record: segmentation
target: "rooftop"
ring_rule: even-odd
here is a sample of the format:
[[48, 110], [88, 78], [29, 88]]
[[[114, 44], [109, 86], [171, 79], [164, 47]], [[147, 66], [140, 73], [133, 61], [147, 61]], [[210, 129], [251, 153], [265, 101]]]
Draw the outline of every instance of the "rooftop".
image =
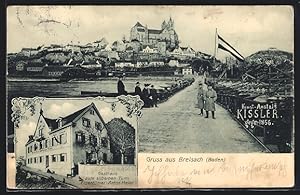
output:
[[161, 30], [153, 29], [148, 29], [148, 32], [151, 34], [160, 34], [162, 31]]
[[141, 27], [145, 27], [139, 22], [137, 22], [135, 26]]

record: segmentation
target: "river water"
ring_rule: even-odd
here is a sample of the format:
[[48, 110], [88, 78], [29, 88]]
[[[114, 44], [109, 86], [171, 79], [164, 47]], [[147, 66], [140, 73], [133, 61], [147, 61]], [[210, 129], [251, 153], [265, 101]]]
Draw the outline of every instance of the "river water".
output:
[[[14, 80], [12, 81], [8, 79], [7, 84], [7, 92], [10, 97], [20, 97], [18, 96], [27, 97], [32, 97], [36, 96], [47, 97], [77, 97], [81, 95], [81, 91], [85, 91], [102, 92], [113, 93], [117, 92], [117, 79], [102, 80], [90, 81], [76, 81], [62, 82], [58, 81], [24, 80], [20, 81]], [[175, 81], [176, 77], [164, 77], [160, 78], [146, 77], [140, 77], [136, 78], [128, 78], [123, 80], [125, 88], [128, 92], [134, 92], [135, 84], [138, 80], [141, 84], [142, 89], [145, 83], [150, 83], [157, 87], [170, 83]]]

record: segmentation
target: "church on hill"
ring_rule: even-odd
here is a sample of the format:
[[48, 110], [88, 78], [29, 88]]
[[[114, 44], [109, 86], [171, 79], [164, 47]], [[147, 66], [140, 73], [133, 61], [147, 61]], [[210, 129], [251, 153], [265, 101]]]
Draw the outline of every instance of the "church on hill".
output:
[[166, 49], [171, 50], [172, 50], [178, 46], [179, 44], [178, 36], [174, 28], [174, 21], [171, 17], [168, 22], [164, 21], [161, 25], [161, 29], [151, 29], [146, 26], [148, 25], [143, 25], [139, 22], [138, 22], [131, 28], [130, 35], [130, 40], [137, 40], [143, 45], [151, 45], [157, 47], [157, 45], [165, 45]]

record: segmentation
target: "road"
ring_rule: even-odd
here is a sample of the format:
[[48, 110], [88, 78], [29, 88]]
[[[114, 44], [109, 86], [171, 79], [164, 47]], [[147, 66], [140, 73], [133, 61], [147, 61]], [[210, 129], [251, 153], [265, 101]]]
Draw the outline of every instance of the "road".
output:
[[142, 118], [139, 121], [139, 148], [139, 152], [160, 153], [174, 152], [191, 153], [243, 153], [266, 152], [264, 148], [239, 125], [230, 115], [225, 109], [218, 105], [216, 105], [216, 119], [208, 118], [199, 115], [200, 110], [196, 108], [198, 81], [203, 78], [198, 78], [192, 85], [179, 92], [164, 103], [160, 104], [158, 108], [148, 108], [142, 110], [143, 114]]

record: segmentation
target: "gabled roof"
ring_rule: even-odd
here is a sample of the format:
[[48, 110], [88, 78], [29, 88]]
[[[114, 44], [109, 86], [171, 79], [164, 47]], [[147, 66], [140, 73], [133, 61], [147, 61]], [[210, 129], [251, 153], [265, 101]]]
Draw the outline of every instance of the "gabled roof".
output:
[[[62, 121], [62, 124], [63, 126], [68, 124], [74, 121], [74, 119], [84, 112], [87, 108], [91, 106], [92, 105], [89, 105], [85, 107], [67, 116], [63, 117], [61, 117]], [[52, 131], [57, 129], [58, 127], [58, 123], [57, 119], [53, 119], [47, 118], [43, 116], [48, 126], [51, 130]]]
[[[94, 107], [94, 108], [98, 114], [103, 123], [105, 123], [104, 122], [100, 114], [97, 110], [96, 105], [95, 107], [94, 103], [91, 103], [91, 104], [71, 114], [64, 117], [60, 117], [62, 121], [62, 126], [64, 126], [76, 121], [78, 117], [80, 117], [82, 115], [92, 107]], [[42, 115], [51, 131], [56, 130], [58, 127], [58, 120], [56, 119], [51, 119], [46, 117]]]
[[33, 136], [31, 135], [28, 136], [28, 140], [25, 145], [25, 146], [32, 142], [33, 140], [34, 142]]
[[51, 130], [53, 129], [57, 129], [58, 128], [58, 124], [55, 119], [51, 119], [44, 117], [45, 120], [48, 126]]
[[125, 49], [128, 50], [133, 50], [133, 47], [131, 46], [129, 46]]
[[139, 22], [138, 22], [134, 25], [137, 27], [145, 27]]
[[131, 42], [139, 42], [139, 43], [141, 42], [137, 39], [132, 39]]
[[195, 52], [193, 48], [189, 47], [179, 47], [183, 50], [181, 51], [187, 51], [189, 49], [194, 52]]
[[112, 46], [117, 46], [121, 44], [122, 45], [123, 45], [125, 44], [121, 41], [117, 41], [119, 40], [115, 41], [112, 43]]
[[[76, 121], [82, 115], [92, 107], [94, 108], [100, 119], [104, 125], [105, 127], [105, 123], [99, 112], [94, 104], [95, 103], [91, 103], [91, 104], [71, 114], [64, 117], [60, 117], [60, 118], [62, 121], [62, 126], [64, 126]], [[51, 119], [44, 116], [42, 110], [40, 116], [41, 117], [43, 117], [45, 121], [46, 122], [48, 127], [49, 127], [50, 131], [53, 131], [59, 128], [58, 124], [58, 120], [56, 119]], [[34, 141], [33, 135], [30, 135], [28, 140], [26, 144], [26, 145], [33, 141]]]

